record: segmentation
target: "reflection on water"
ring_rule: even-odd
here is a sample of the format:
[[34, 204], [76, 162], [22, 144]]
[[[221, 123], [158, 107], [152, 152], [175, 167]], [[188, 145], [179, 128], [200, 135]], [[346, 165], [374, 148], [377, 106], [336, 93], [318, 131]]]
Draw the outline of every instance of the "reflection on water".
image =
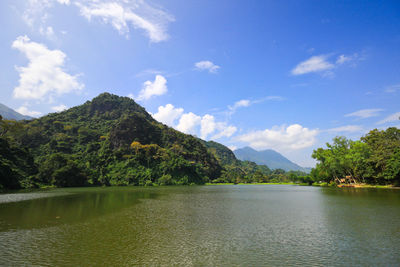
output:
[[87, 190], [59, 190], [55, 192], [49, 192], [27, 193], [27, 198], [22, 194], [8, 194], [0, 195], [0, 201], [3, 200], [0, 204], [0, 232], [12, 229], [27, 229], [54, 226], [58, 224], [80, 222], [114, 212], [138, 203], [140, 198], [153, 198], [157, 194], [149, 192], [133, 192], [124, 188], [118, 188], [110, 190], [107, 188], [94, 188]]
[[151, 265], [214, 266], [395, 266], [400, 264], [399, 246], [400, 242], [400, 190], [339, 189], [290, 186], [241, 186], [211, 186], [136, 188], [104, 188], [75, 189], [55, 191], [66, 195], [0, 204], [0, 257], [3, 265], [84, 266], [146, 266]]
[[371, 266], [400, 266], [400, 249], [393, 249], [400, 246], [400, 190], [371, 189], [355, 188], [331, 189], [327, 188], [320, 191], [324, 196], [322, 199], [324, 207], [325, 225], [327, 233], [330, 237], [332, 246], [335, 250], [335, 257], [336, 261], [355, 266], [365, 265], [366, 262]]

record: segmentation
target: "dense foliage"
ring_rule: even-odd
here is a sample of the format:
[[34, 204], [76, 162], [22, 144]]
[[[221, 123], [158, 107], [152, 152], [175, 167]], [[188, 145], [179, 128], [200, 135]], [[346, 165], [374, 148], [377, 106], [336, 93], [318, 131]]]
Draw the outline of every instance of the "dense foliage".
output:
[[335, 137], [332, 144], [327, 143], [327, 149], [319, 148], [313, 152], [313, 157], [319, 162], [311, 173], [314, 178], [328, 182], [341, 183], [345, 182], [377, 184], [389, 184], [400, 185], [400, 129], [392, 127], [385, 130], [373, 130], [359, 140], [355, 141], [349, 140], [344, 137]]
[[[198, 138], [179, 132], [156, 121], [140, 106], [135, 103], [132, 99], [104, 93], [80, 106], [75, 107], [63, 112], [50, 114], [35, 120], [21, 122], [1, 120], [1, 175], [2, 179], [1, 183], [4, 188], [12, 188], [47, 185], [64, 186], [100, 185], [141, 185], [164, 184], [200, 184], [217, 178], [221, 175], [222, 167], [216, 158], [207, 149]], [[22, 182], [27, 179], [30, 183]]]
[[232, 151], [224, 145], [211, 141], [208, 142], [202, 141], [208, 149], [217, 159], [223, 167], [223, 168], [220, 178], [210, 181], [214, 183], [290, 183], [294, 182], [299, 183], [308, 183], [309, 179], [310, 179], [305, 172], [299, 171], [291, 171], [287, 172], [282, 169], [271, 170], [267, 165], [259, 165], [251, 161], [242, 161], [237, 159]]
[[377, 184], [400, 184], [400, 130], [396, 128], [389, 128], [385, 131], [373, 130], [358, 141], [352, 141], [342, 137], [335, 138], [332, 144], [327, 143], [327, 148], [320, 148], [314, 151], [313, 157], [319, 162], [309, 175], [300, 171], [272, 170], [265, 165], [258, 165], [254, 162], [238, 160], [230, 149], [218, 143], [211, 141], [207, 142], [196, 137], [184, 134], [156, 121], [145, 110], [131, 99], [104, 93], [86, 103], [63, 112], [50, 114], [41, 118], [28, 121], [16, 121], [3, 119], [0, 115], [0, 189], [12, 189], [43, 186], [56, 186], [61, 187], [99, 185], [160, 185], [218, 183], [272, 183], [291, 182], [311, 184], [316, 181], [337, 182], [347, 176], [351, 181]]

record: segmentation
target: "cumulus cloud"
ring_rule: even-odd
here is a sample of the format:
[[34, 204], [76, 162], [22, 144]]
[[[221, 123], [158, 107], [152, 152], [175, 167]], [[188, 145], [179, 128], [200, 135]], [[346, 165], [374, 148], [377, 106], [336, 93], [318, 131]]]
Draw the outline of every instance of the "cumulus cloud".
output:
[[66, 110], [68, 107], [62, 104], [59, 105], [51, 107], [52, 110], [56, 112], [60, 112]]
[[227, 125], [227, 123], [223, 122], [216, 122], [215, 117], [211, 115], [207, 114], [202, 117], [201, 122], [201, 126], [200, 135], [202, 139], [207, 139], [207, 137], [211, 134], [216, 133], [210, 138], [215, 140], [224, 137], [231, 137], [237, 130], [236, 126]]
[[377, 124], [382, 124], [399, 121], [400, 119], [400, 112], [395, 112], [397, 113], [394, 113], [388, 116], [384, 119], [378, 122]]
[[201, 120], [201, 126], [200, 135], [202, 139], [205, 139], [207, 136], [215, 131], [217, 127], [217, 122], [216, 124], [214, 116], [207, 114], [203, 116]]
[[158, 112], [152, 115], [155, 119], [168, 125], [182, 132], [189, 134], [199, 135], [203, 139], [207, 139], [210, 135], [214, 135], [210, 139], [218, 139], [224, 137], [231, 137], [237, 130], [236, 126], [229, 125], [225, 122], [216, 121], [215, 117], [209, 114], [205, 114], [204, 116], [200, 116], [191, 112], [185, 113], [183, 108], [177, 108], [170, 104], [158, 107]]
[[237, 131], [237, 127], [230, 125], [226, 125], [224, 122], [221, 126], [220, 124], [221, 127], [217, 128], [221, 131], [210, 138], [215, 140], [224, 137], [230, 137]]
[[182, 115], [176, 128], [178, 130], [185, 133], [190, 134], [195, 134], [196, 132], [196, 128], [200, 125], [201, 121], [201, 117], [191, 112], [190, 112]]
[[316, 141], [316, 135], [320, 132], [316, 129], [309, 129], [302, 126], [298, 124], [294, 124], [287, 127], [285, 126], [275, 126], [270, 129], [266, 129], [262, 131], [255, 131], [242, 135], [237, 138], [238, 140], [246, 143], [255, 149], [274, 149], [280, 151], [285, 151], [298, 150], [312, 146]]
[[326, 130], [326, 132], [334, 132], [338, 133], [345, 132], [360, 132], [364, 131], [363, 127], [362, 127], [358, 125], [347, 125], [345, 126], [344, 126], [333, 128]]
[[150, 99], [153, 96], [159, 96], [164, 94], [168, 92], [167, 85], [167, 80], [161, 75], [156, 75], [155, 79], [153, 82], [149, 81], [144, 82], [143, 87], [143, 88], [139, 93], [137, 100], [141, 101]]
[[24, 106], [19, 107], [21, 108], [16, 109], [17, 112], [23, 115], [34, 117], [38, 117], [38, 116], [42, 115], [42, 113], [37, 111], [28, 110], [28, 107]]
[[198, 70], [202, 70], [200, 71], [206, 70], [210, 73], [217, 73], [220, 68], [220, 66], [214, 64], [213, 62], [209, 61], [202, 61], [195, 63], [195, 68]]
[[176, 108], [171, 104], [166, 104], [168, 105], [158, 107], [158, 112], [154, 114], [153, 115], [153, 116], [156, 120], [165, 124], [171, 127], [175, 127], [175, 121], [180, 118], [183, 113], [183, 108]]
[[15, 98], [26, 99], [43, 99], [47, 97], [51, 99], [52, 96], [65, 94], [75, 91], [81, 91], [85, 86], [77, 80], [77, 76], [70, 75], [63, 70], [66, 54], [59, 50], [50, 50], [45, 45], [31, 41], [27, 36], [20, 36], [12, 43], [12, 48], [17, 49], [25, 55], [29, 61], [28, 65], [24, 67], [16, 67], [16, 69], [19, 73], [19, 85], [14, 88], [13, 94]]
[[375, 117], [378, 116], [381, 111], [383, 111], [383, 109], [364, 109], [360, 110], [344, 115], [346, 117], [357, 117], [363, 119], [371, 117]]
[[143, 1], [110, 1], [102, 2], [91, 0], [93, 1], [76, 1], [75, 3], [80, 9], [80, 14], [90, 21], [94, 18], [98, 18], [102, 20], [103, 23], [110, 24], [121, 34], [128, 36], [131, 27], [143, 30], [149, 38], [151, 42], [159, 42], [167, 40], [169, 36], [167, 35], [166, 27], [169, 22], [174, 21], [174, 17], [158, 8], [153, 7]]
[[313, 72], [321, 72], [329, 70], [335, 67], [334, 66], [333, 64], [327, 61], [327, 56], [325, 55], [320, 55], [318, 56], [313, 56], [310, 58], [298, 64], [291, 72], [294, 75], [300, 75]]

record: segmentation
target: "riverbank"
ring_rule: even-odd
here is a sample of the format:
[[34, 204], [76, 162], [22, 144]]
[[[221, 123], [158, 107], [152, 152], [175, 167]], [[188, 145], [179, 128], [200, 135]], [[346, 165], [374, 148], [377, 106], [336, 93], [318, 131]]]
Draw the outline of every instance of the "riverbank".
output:
[[393, 185], [379, 185], [361, 184], [345, 184], [341, 185], [337, 185], [337, 187], [342, 188], [374, 188], [391, 189], [400, 189], [400, 187], [397, 187]]
[[219, 185], [292, 185], [305, 186], [326, 187], [347, 188], [367, 188], [388, 189], [400, 189], [400, 187], [397, 187], [393, 185], [382, 185], [360, 184], [345, 184], [341, 185], [329, 184], [325, 182], [321, 183], [314, 183], [310, 185], [311, 184], [305, 183], [296, 183], [288, 182], [286, 183], [236, 183], [238, 184], [230, 183], [205, 183], [206, 186]]
[[293, 183], [235, 183], [206, 183], [204, 184], [208, 186], [211, 185], [297, 185], [299, 184]]

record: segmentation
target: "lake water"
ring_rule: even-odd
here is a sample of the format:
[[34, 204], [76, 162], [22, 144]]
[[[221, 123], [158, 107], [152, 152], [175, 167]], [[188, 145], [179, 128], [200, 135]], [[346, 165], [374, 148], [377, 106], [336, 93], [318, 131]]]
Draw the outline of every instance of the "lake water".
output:
[[171, 266], [380, 266], [400, 266], [400, 190], [370, 189], [341, 189], [276, 185], [222, 185], [218, 186], [193, 186], [142, 188], [144, 187], [58, 189], [38, 192], [0, 195], [0, 266], [6, 266]]

